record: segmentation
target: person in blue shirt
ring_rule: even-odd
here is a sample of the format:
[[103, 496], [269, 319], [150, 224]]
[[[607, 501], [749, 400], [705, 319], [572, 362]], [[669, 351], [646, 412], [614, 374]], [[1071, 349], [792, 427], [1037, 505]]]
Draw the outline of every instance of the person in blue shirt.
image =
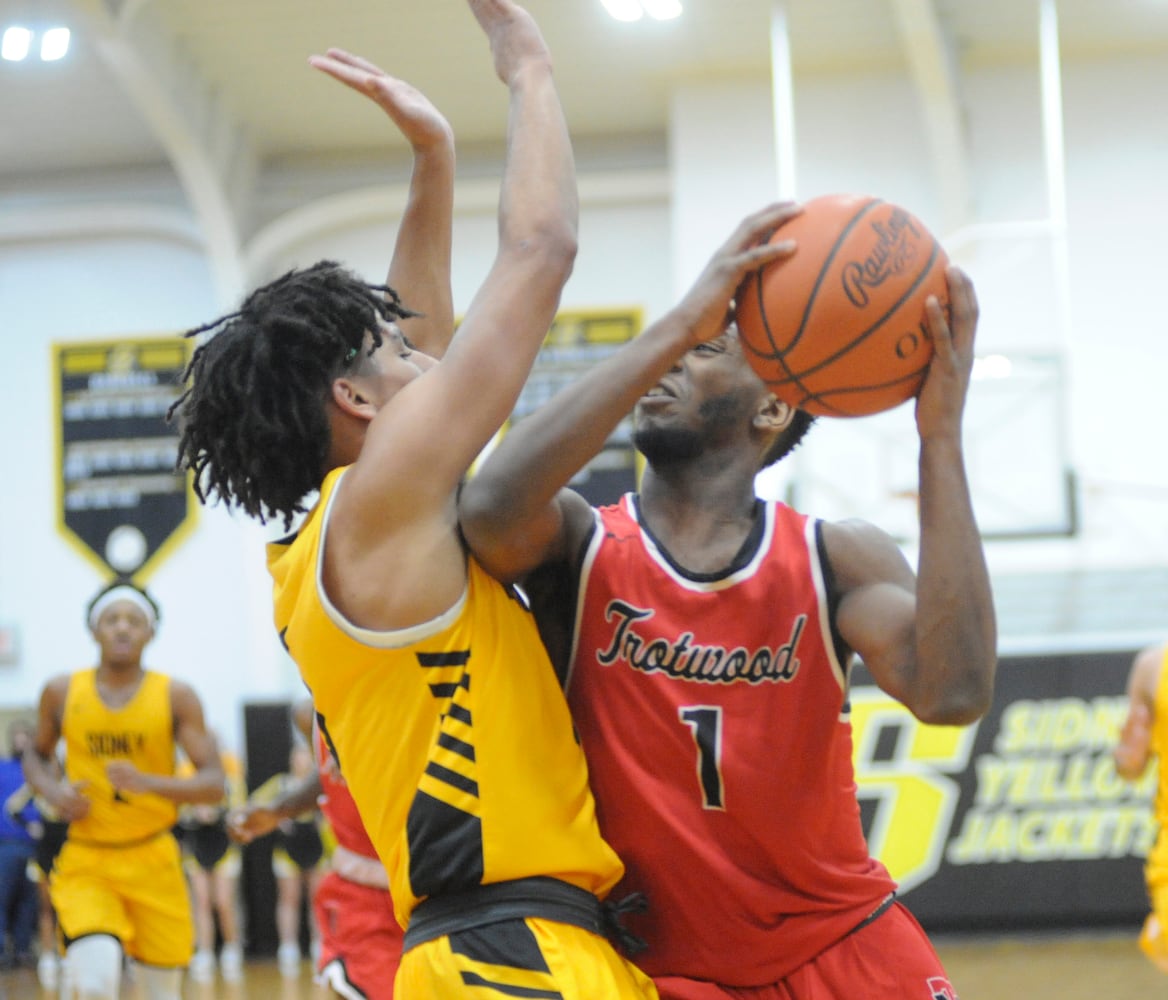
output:
[[[27, 867], [35, 852], [37, 825], [40, 821], [39, 812], [30, 801], [14, 814], [7, 809], [0, 809], [0, 945], [3, 949], [0, 960], [4, 967], [33, 967], [36, 963], [33, 941], [37, 926], [39, 904], [36, 887], [27, 877]], [[32, 738], [32, 725], [27, 719], [16, 718], [8, 726], [8, 755], [0, 759], [0, 804], [22, 789], [24, 781], [21, 759], [25, 748]]]

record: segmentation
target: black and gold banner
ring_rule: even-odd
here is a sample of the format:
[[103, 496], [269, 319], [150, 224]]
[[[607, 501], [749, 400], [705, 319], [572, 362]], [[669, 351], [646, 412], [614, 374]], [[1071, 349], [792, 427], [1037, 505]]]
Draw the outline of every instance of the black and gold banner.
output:
[[58, 522], [65, 536], [105, 573], [139, 577], [193, 524], [195, 507], [186, 476], [176, 472], [177, 430], [165, 422], [166, 411], [181, 391], [181, 378], [188, 356], [188, 345], [176, 337], [54, 344], [58, 466]]
[[[563, 388], [639, 333], [642, 325], [642, 313], [638, 308], [580, 311], [563, 311], [558, 313], [513, 412], [512, 419], [517, 420], [527, 416]], [[632, 444], [631, 414], [620, 423], [602, 449], [572, 480], [571, 487], [595, 505], [614, 504], [624, 493], [637, 488], [637, 457]]]

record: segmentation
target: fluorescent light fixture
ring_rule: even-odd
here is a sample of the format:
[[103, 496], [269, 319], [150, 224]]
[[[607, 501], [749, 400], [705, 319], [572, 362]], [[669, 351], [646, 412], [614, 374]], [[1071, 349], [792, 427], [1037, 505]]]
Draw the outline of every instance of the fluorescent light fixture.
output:
[[680, 0], [641, 0], [642, 5], [649, 16], [657, 20], [670, 20], [679, 17], [682, 12], [682, 5]]
[[40, 58], [44, 61], [55, 61], [64, 57], [68, 50], [70, 42], [70, 29], [63, 27], [54, 27], [45, 31], [41, 37]]
[[607, 11], [614, 19], [624, 22], [631, 22], [639, 20], [643, 15], [644, 11], [639, 0], [600, 0]]
[[9, 61], [21, 61], [27, 57], [30, 49], [32, 34], [30, 30], [22, 27], [14, 26], [8, 28], [4, 33], [0, 42], [0, 58]]

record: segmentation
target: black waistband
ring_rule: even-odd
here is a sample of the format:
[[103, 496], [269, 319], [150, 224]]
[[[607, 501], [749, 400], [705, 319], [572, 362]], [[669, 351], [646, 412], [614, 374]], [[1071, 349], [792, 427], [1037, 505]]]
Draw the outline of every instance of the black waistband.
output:
[[413, 910], [404, 938], [403, 951], [454, 932], [507, 920], [533, 917], [571, 924], [600, 935], [606, 935], [601, 902], [590, 892], [551, 877], [537, 876], [523, 879], [481, 885], [466, 891], [427, 898]]

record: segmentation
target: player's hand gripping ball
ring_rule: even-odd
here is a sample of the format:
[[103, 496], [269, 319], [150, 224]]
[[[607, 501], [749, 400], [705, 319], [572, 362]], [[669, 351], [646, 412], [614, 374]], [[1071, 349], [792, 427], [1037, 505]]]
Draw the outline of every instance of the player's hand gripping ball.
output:
[[748, 362], [779, 399], [818, 416], [861, 416], [888, 410], [917, 395], [934, 352], [923, 306], [928, 295], [936, 295], [944, 308], [949, 301], [945, 272], [949, 258], [933, 235], [907, 210], [870, 196], [828, 195], [805, 202], [803, 213], [780, 228], [772, 239], [795, 239], [798, 248], [792, 257], [769, 265], [749, 277], [738, 293], [736, 323]]

